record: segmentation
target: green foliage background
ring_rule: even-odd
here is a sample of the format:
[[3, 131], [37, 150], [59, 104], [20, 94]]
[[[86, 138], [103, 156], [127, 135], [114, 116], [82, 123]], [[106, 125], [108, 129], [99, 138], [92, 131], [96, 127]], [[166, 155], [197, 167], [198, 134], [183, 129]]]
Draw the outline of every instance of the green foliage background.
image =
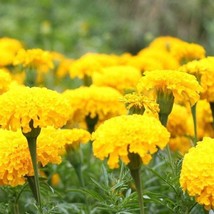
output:
[[164, 35], [176, 36], [189, 42], [197, 42], [205, 46], [209, 55], [214, 54], [214, 44], [213, 40], [214, 32], [214, 14], [213, 16], [214, 2], [211, 0], [190, 0], [192, 1], [177, 0], [82, 0], [0, 0], [0, 37], [8, 36], [16, 38], [22, 41], [30, 48], [36, 47], [45, 49], [58, 51], [72, 57], [78, 57], [86, 52], [91, 51], [110, 53], [119, 53], [128, 52], [135, 53], [144, 47], [157, 36]]

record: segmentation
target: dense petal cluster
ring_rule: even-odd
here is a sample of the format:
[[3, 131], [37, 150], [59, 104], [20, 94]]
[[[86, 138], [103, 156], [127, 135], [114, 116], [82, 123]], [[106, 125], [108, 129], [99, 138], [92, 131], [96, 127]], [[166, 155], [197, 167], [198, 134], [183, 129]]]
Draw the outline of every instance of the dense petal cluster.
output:
[[214, 68], [213, 70], [214, 64], [214, 57], [207, 57], [200, 60], [195, 60], [188, 63], [180, 67], [179, 70], [192, 74], [197, 78], [203, 89], [201, 95], [202, 98], [206, 99], [210, 102], [214, 102], [214, 80], [213, 82], [214, 76]]
[[100, 72], [95, 72], [92, 77], [93, 84], [99, 86], [108, 86], [114, 88], [123, 93], [125, 90], [129, 90], [129, 89], [133, 90], [141, 77], [141, 71], [134, 67], [130, 66], [124, 66], [120, 65], [122, 66], [111, 66], [101, 69]]
[[74, 60], [74, 61], [71, 65], [69, 70], [71, 78], [78, 77], [82, 79], [85, 76], [90, 76], [95, 72], [99, 71], [100, 69], [104, 67], [116, 65], [117, 63], [118, 57], [114, 56], [116, 55], [112, 55], [93, 53], [87, 53], [78, 59]]
[[153, 71], [148, 71], [143, 74], [145, 74], [140, 80], [137, 86], [139, 92], [144, 93], [146, 92], [144, 91], [152, 91], [156, 96], [157, 92], [169, 93], [173, 93], [175, 100], [179, 101], [188, 102], [192, 105], [194, 105], [199, 99], [199, 94], [201, 90], [201, 87], [195, 77], [195, 76], [182, 72], [175, 70], [155, 70]]
[[53, 68], [54, 67], [53, 60], [51, 53], [47, 51], [45, 51], [41, 49], [30, 49], [26, 50], [24, 49], [20, 49], [14, 59], [13, 64], [16, 65], [22, 65], [23, 67], [34, 68], [42, 72], [46, 72]]
[[198, 142], [197, 146], [190, 149], [188, 153], [184, 157], [180, 177], [180, 184], [183, 190], [183, 191], [187, 191], [190, 196], [194, 196], [199, 204], [202, 204], [207, 210], [214, 209], [214, 176], [213, 172], [214, 158], [213, 153], [214, 155], [214, 139], [207, 137], [205, 137], [202, 141]]
[[3, 66], [11, 65], [16, 54], [18, 50], [19, 50], [23, 47], [22, 46], [21, 42], [15, 39], [4, 37], [5, 38], [0, 38], [0, 67], [5, 67]]
[[[26, 138], [22, 134], [20, 130], [15, 132], [7, 130], [0, 129], [0, 185], [6, 185], [15, 186], [24, 184], [27, 176], [33, 176], [33, 168], [29, 151]], [[61, 156], [65, 151], [65, 145], [67, 144], [76, 146], [77, 143], [86, 142], [90, 139], [90, 135], [87, 131], [78, 129], [70, 130], [57, 130], [51, 127], [42, 129], [37, 141], [37, 155], [38, 161], [44, 166], [49, 163], [58, 164], [61, 162]]]
[[200, 59], [205, 57], [205, 50], [203, 47], [203, 46], [193, 43], [189, 43], [177, 38], [168, 36], [161, 36], [163, 37], [159, 37], [152, 41], [149, 47], [158, 49], [159, 50], [165, 50], [167, 51], [178, 60], [181, 64], [186, 61], [190, 61], [196, 59]]
[[135, 114], [131, 115], [124, 115], [115, 117], [110, 119], [106, 121], [98, 127], [96, 131], [92, 134], [93, 146], [93, 152], [96, 157], [102, 160], [105, 158], [109, 157], [108, 162], [109, 168], [115, 168], [119, 167], [119, 158], [126, 164], [130, 163], [129, 162], [128, 153], [134, 153], [139, 154], [144, 164], [148, 164], [152, 157], [151, 155], [156, 152], [158, 148], [163, 149], [168, 142], [169, 138], [169, 134], [165, 127], [161, 125], [160, 121], [156, 118], [145, 115], [140, 115]]
[[89, 117], [94, 118], [98, 115], [99, 121], [102, 121], [117, 115], [125, 114], [126, 110], [124, 104], [119, 101], [119, 98], [123, 96], [116, 90], [112, 88], [108, 87], [102, 87], [91, 85], [93, 86], [87, 87], [81, 87], [77, 89], [71, 90], [67, 90], [63, 93], [65, 98], [69, 100], [71, 111], [73, 111], [73, 115], [70, 119], [77, 122], [81, 122], [84, 121], [86, 116], [91, 116]]
[[63, 126], [67, 121], [69, 117], [70, 107], [66, 99], [60, 94], [55, 91], [50, 90], [45, 88], [33, 87], [31, 88], [23, 86], [15, 86], [0, 96], [0, 109], [1, 107], [0, 116], [0, 126], [7, 129], [16, 130], [22, 128], [24, 133], [31, 131], [29, 124], [32, 119], [33, 121], [33, 125], [36, 129], [37, 126], [41, 127], [53, 126], [57, 128]]

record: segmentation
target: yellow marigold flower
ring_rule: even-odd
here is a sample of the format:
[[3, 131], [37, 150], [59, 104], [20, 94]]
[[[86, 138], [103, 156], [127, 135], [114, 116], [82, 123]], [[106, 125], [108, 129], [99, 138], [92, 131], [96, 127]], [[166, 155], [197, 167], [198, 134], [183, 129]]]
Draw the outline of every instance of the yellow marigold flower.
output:
[[57, 68], [56, 73], [57, 77], [62, 78], [66, 76], [68, 73], [69, 75], [69, 71], [70, 67], [74, 60], [72, 59], [66, 59], [66, 58], [62, 60], [59, 64]]
[[144, 113], [145, 110], [145, 113], [150, 114], [154, 116], [157, 116], [159, 111], [159, 107], [157, 103], [149, 98], [143, 95], [139, 94], [135, 92], [124, 95], [124, 97], [120, 100], [124, 102], [126, 106], [130, 113]]
[[214, 68], [213, 70], [214, 64], [214, 57], [207, 57], [200, 60], [195, 60], [188, 63], [180, 67], [179, 70], [180, 70], [187, 73], [193, 74], [197, 79], [201, 85], [203, 89], [201, 93], [201, 97], [202, 99], [206, 99], [210, 102], [214, 102], [214, 84], [213, 80], [214, 76]]
[[108, 66], [116, 65], [117, 63], [117, 58], [115, 55], [111, 55], [94, 53], [87, 53], [78, 59], [74, 60], [70, 67], [70, 74], [71, 78], [78, 77], [82, 79], [85, 77], [83, 76], [90, 76], [94, 73], [92, 72], [98, 71], [102, 68]]
[[184, 157], [180, 177], [180, 184], [183, 190], [183, 191], [187, 191], [190, 196], [194, 196], [197, 202], [205, 207], [205, 209], [209, 210], [214, 208], [214, 176], [213, 172], [214, 158], [213, 153], [214, 155], [214, 139], [208, 137], [204, 137], [202, 141], [198, 142], [196, 147], [191, 148], [188, 153]]
[[6, 70], [2, 69], [0, 69], [0, 94], [1, 94], [7, 91], [8, 90], [9, 90], [10, 85], [12, 81], [11, 75]]
[[41, 49], [30, 49], [26, 50], [24, 49], [20, 49], [14, 59], [13, 64], [14, 65], [22, 65], [24, 68], [28, 67], [29, 68], [33, 68], [41, 72], [47, 73], [45, 72], [47, 72], [54, 67], [53, 60], [51, 53], [47, 51], [45, 51]]
[[[25, 176], [33, 176], [33, 168], [29, 151], [26, 139], [20, 131], [15, 132], [7, 130], [0, 129], [0, 185], [9, 185], [13, 186], [22, 185], [25, 181]], [[44, 166], [50, 163], [57, 164], [61, 163], [61, 155], [65, 153], [65, 145], [70, 145], [74, 144], [74, 147], [77, 143], [89, 141], [90, 135], [87, 131], [78, 129], [70, 130], [66, 130], [54, 129], [53, 127], [43, 128], [37, 140], [37, 157], [38, 161]]]
[[139, 92], [142, 93], [146, 93], [143, 91], [151, 91], [153, 92], [155, 96], [160, 92], [165, 94], [169, 94], [172, 93], [176, 101], [181, 102], [181, 101], [185, 102], [189, 102], [192, 106], [193, 105], [198, 101], [199, 97], [199, 92], [201, 91], [201, 87], [194, 76], [186, 73], [175, 70], [157, 70], [153, 71], [148, 71], [144, 73], [145, 75], [140, 80], [137, 86]]
[[[54, 91], [44, 88], [35, 87], [31, 88], [27, 87], [15, 86], [0, 96], [0, 109], [1, 107], [0, 116], [0, 127], [13, 130], [15, 131], [21, 127], [24, 133], [28, 133], [31, 129], [29, 124], [32, 119], [33, 121], [33, 126], [42, 128], [47, 126], [62, 127], [67, 121], [69, 117], [70, 107], [66, 99], [60, 94]], [[7, 106], [7, 108], [4, 107]]]
[[135, 114], [131, 115], [125, 115], [114, 117], [106, 121], [98, 127], [96, 131], [92, 134], [93, 146], [93, 152], [96, 157], [102, 160], [105, 158], [109, 157], [108, 164], [110, 168], [115, 168], [119, 167], [119, 158], [126, 164], [130, 163], [129, 162], [128, 154], [131, 153], [139, 154], [144, 164], [148, 164], [152, 157], [151, 155], [156, 152], [158, 148], [163, 149], [168, 142], [169, 138], [169, 134], [165, 127], [161, 125], [160, 121], [156, 118], [144, 115], [138, 115]]
[[58, 186], [60, 182], [61, 181], [60, 176], [58, 173], [54, 173], [51, 177], [51, 185], [54, 186]]
[[177, 38], [168, 36], [162, 36], [164, 37], [159, 37], [150, 43], [149, 47], [154, 48], [156, 48], [160, 50], [165, 50], [172, 54], [181, 64], [184, 61], [190, 61], [196, 59], [200, 59], [205, 57], [205, 50], [201, 45], [192, 43], [189, 43]]
[[160, 69], [176, 69], [179, 67], [179, 63], [177, 59], [171, 54], [168, 52], [164, 50], [156, 50], [158, 49], [148, 47], [141, 50], [133, 59], [138, 59], [139, 63], [141, 66], [141, 71], [153, 70]]
[[69, 100], [71, 110], [73, 114], [72, 118], [69, 119], [73, 121], [80, 122], [85, 121], [86, 116], [90, 116], [90, 118], [94, 118], [98, 116], [99, 121], [103, 121], [117, 115], [125, 114], [126, 112], [125, 106], [119, 100], [119, 99], [122, 95], [116, 90], [112, 88], [108, 87], [104, 87], [94, 86], [93, 85], [89, 87], [82, 87], [72, 90], [67, 90], [63, 93], [65, 97], [65, 98]]
[[5, 38], [0, 38], [0, 67], [3, 67], [12, 64], [14, 58], [18, 50], [19, 50], [23, 47], [22, 46], [21, 42], [15, 39], [11, 38], [3, 37]]
[[94, 85], [101, 86], [108, 86], [116, 89], [122, 93], [124, 93], [125, 90], [129, 90], [129, 89], [133, 90], [141, 77], [141, 71], [134, 67], [130, 66], [125, 66], [119, 65], [121, 66], [112, 66], [106, 67], [100, 70], [99, 72], [95, 72], [92, 76], [92, 80]]

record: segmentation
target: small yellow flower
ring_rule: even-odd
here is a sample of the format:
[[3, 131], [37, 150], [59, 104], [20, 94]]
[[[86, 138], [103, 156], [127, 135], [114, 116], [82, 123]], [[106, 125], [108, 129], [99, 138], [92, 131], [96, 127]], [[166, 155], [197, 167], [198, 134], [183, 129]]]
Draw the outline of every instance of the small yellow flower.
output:
[[21, 128], [25, 134], [31, 131], [30, 125], [30, 121], [33, 120], [33, 124], [34, 128], [39, 127], [41, 128], [49, 126], [53, 126], [57, 128], [65, 125], [69, 117], [70, 107], [66, 99], [60, 94], [54, 91], [44, 88], [35, 87], [31, 88], [23, 86], [15, 86], [0, 96], [0, 126], [3, 128], [14, 130], [14, 131]]
[[152, 157], [151, 155], [156, 152], [158, 148], [163, 149], [168, 142], [169, 138], [169, 134], [165, 127], [161, 125], [160, 121], [156, 118], [145, 115], [138, 115], [135, 114], [131, 115], [125, 115], [114, 117], [106, 121], [98, 127], [96, 131], [92, 134], [93, 146], [93, 152], [96, 157], [102, 160], [108, 157], [108, 164], [110, 168], [115, 168], [119, 167], [119, 158], [127, 165], [130, 161], [127, 154], [131, 153], [138, 154], [141, 158], [144, 164], [148, 164]]
[[145, 91], [149, 91], [153, 92], [154, 96], [156, 97], [158, 93], [168, 94], [172, 93], [175, 99], [175, 101], [189, 103], [193, 106], [199, 99], [199, 94], [201, 90], [201, 87], [194, 76], [186, 73], [175, 70], [157, 70], [153, 71], [149, 71], [145, 72], [143, 77], [140, 80], [137, 86], [139, 92], [141, 93], [145, 93]]
[[214, 158], [213, 153], [214, 155], [214, 139], [208, 137], [204, 137], [202, 141], [198, 142], [196, 147], [191, 148], [188, 153], [184, 157], [180, 177], [180, 184], [183, 190], [183, 191], [187, 191], [190, 196], [194, 196], [197, 202], [205, 207], [205, 209], [209, 210], [214, 208], [214, 176], [213, 172]]
[[[24, 184], [26, 180], [25, 176], [33, 176], [34, 173], [30, 155], [26, 138], [23, 135], [20, 130], [15, 132], [7, 130], [0, 129], [0, 185], [6, 185], [15, 186]], [[43, 167], [49, 163], [57, 164], [61, 163], [61, 157], [65, 152], [65, 145], [73, 145], [74, 147], [81, 142], [86, 143], [90, 139], [90, 135], [87, 131], [78, 129], [70, 130], [66, 130], [54, 129], [53, 127], [43, 128], [37, 140], [37, 158]]]
[[150, 114], [154, 116], [157, 116], [159, 111], [159, 107], [157, 103], [149, 98], [143, 95], [139, 94], [135, 92], [124, 95], [124, 97], [120, 100], [125, 103], [126, 106], [130, 113], [144, 113]]
[[141, 77], [141, 71], [134, 67], [130, 66], [125, 66], [119, 65], [121, 66], [111, 66], [103, 68], [98, 72], [95, 72], [92, 76], [92, 80], [94, 85], [101, 86], [108, 86], [116, 89], [122, 93], [124, 93], [126, 89], [127, 90], [133, 90]]

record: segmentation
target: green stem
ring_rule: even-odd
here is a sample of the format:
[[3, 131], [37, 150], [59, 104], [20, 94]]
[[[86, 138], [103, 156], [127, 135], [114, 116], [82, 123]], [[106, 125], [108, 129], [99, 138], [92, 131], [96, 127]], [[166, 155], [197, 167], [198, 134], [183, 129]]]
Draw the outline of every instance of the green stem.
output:
[[138, 196], [140, 209], [140, 214], [144, 214], [144, 207], [143, 192], [141, 180], [141, 168], [142, 162], [141, 158], [138, 154], [134, 153], [129, 153], [128, 156], [130, 161], [128, 165], [128, 167], [130, 171], [132, 177], [134, 181]]
[[194, 136], [193, 140], [194, 146], [195, 146], [198, 140], [197, 137], [197, 125], [196, 110], [196, 104], [194, 104], [191, 108], [192, 118], [193, 118], [194, 132]]
[[18, 203], [14, 203], [13, 206], [13, 213], [16, 214], [20, 214], [19, 210], [19, 206]]
[[28, 143], [28, 147], [29, 149], [32, 162], [34, 173], [34, 182], [33, 186], [34, 190], [33, 193], [35, 198], [38, 203], [40, 211], [42, 210], [41, 197], [39, 181], [39, 176], [37, 160], [36, 142], [36, 138], [27, 138]]
[[137, 168], [139, 169], [130, 169], [130, 172], [135, 184], [139, 200], [140, 212], [140, 214], [144, 214], [144, 206], [143, 193], [142, 189], [141, 176], [141, 167]]

